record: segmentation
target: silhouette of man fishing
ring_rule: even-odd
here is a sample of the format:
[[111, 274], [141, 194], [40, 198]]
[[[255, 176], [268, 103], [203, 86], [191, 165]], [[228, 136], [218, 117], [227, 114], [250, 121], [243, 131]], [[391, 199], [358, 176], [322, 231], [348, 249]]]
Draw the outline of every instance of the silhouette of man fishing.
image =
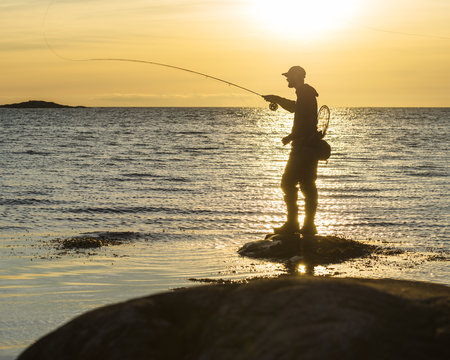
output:
[[[295, 112], [293, 126], [290, 134], [282, 139], [283, 146], [291, 143], [292, 148], [281, 181], [281, 188], [284, 194], [284, 199], [287, 209], [287, 220], [281, 227], [273, 229], [276, 234], [287, 234], [300, 233], [306, 235], [313, 235], [317, 233], [314, 221], [318, 202], [318, 193], [316, 185], [318, 158], [316, 152], [316, 145], [321, 138], [320, 134], [317, 130], [317, 99], [318, 94], [314, 88], [305, 83], [306, 72], [301, 66], [293, 66], [284, 74], [288, 83], [288, 87], [296, 89], [297, 101], [291, 100], [274, 95], [268, 95], [262, 96], [266, 101], [277, 104], [291, 113]], [[298, 219], [298, 183], [304, 197], [305, 211], [304, 224], [300, 230]]]

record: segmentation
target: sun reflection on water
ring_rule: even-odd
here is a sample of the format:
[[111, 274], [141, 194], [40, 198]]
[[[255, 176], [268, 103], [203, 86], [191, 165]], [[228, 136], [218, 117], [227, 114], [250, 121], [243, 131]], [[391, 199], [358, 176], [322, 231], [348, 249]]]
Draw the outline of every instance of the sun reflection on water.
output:
[[311, 267], [307, 265], [303, 264], [298, 264], [295, 269], [294, 274], [304, 275], [309, 274], [307, 275], [320, 276], [326, 276], [330, 274], [330, 269], [324, 266], [320, 265], [315, 266]]
[[300, 274], [306, 274], [306, 265], [300, 264], [297, 267], [297, 272]]
[[321, 276], [328, 275], [330, 271], [324, 266], [319, 265], [314, 267], [314, 276]]

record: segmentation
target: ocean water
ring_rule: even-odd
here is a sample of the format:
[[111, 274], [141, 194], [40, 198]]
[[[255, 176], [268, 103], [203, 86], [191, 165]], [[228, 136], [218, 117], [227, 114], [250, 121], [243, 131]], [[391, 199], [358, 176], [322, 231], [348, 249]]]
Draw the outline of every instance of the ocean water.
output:
[[[281, 138], [288, 133], [292, 124], [292, 115], [282, 111], [242, 108], [88, 108], [84, 109], [0, 109], [0, 359], [14, 358], [22, 349], [38, 338], [83, 312], [101, 305], [197, 283], [189, 279], [242, 279], [257, 276], [273, 276], [284, 272], [282, 265], [240, 257], [236, 252], [244, 243], [261, 239], [286, 218], [279, 182], [290, 149], [281, 145]], [[315, 275], [381, 277], [428, 281], [450, 285], [449, 257], [450, 251], [449, 170], [450, 108], [334, 108], [327, 137], [333, 149], [331, 159], [319, 164], [317, 226], [320, 234], [336, 235], [403, 251], [399, 253], [315, 268]], [[124, 244], [85, 251], [58, 251], [52, 241], [82, 234], [107, 235], [124, 240]]]

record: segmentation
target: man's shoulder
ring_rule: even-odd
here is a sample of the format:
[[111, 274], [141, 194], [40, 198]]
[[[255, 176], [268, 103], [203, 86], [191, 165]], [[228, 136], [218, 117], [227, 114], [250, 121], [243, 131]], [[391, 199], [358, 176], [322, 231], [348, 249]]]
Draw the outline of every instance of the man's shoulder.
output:
[[307, 96], [313, 96], [315, 97], [319, 96], [319, 95], [316, 90], [312, 86], [308, 84], [304, 84], [302, 90], [302, 94], [306, 95]]

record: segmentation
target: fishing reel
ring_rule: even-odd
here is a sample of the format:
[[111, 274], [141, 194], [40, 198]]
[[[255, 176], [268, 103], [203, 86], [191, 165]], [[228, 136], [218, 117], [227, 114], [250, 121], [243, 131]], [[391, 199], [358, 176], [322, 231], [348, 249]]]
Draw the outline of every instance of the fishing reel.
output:
[[273, 111], [276, 111], [278, 108], [278, 104], [273, 102], [269, 104], [269, 109]]

